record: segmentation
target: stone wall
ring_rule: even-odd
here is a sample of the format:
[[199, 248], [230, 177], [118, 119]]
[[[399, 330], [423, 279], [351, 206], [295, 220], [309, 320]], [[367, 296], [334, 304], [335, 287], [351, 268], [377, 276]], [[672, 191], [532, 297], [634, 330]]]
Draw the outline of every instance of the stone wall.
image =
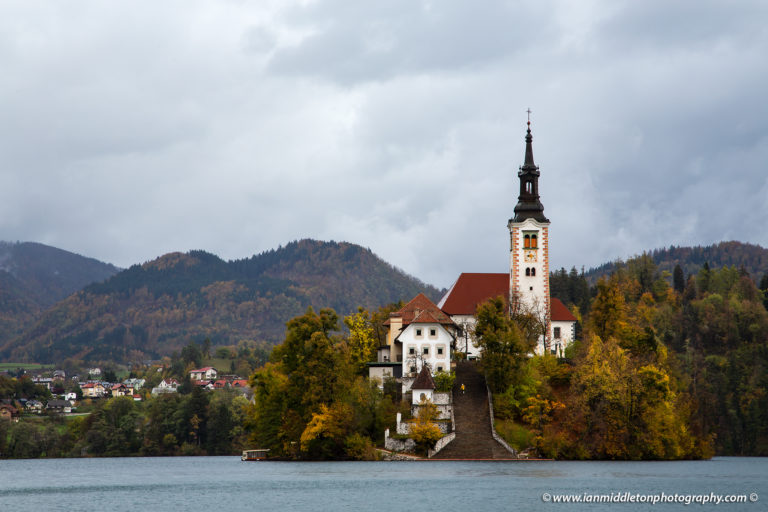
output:
[[488, 398], [489, 402], [490, 416], [490, 422], [492, 435], [494, 439], [498, 442], [508, 451], [514, 456], [517, 457], [518, 455], [517, 451], [508, 444], [502, 437], [498, 435], [495, 429], [494, 422], [494, 413], [492, 395], [489, 388], [487, 387]]

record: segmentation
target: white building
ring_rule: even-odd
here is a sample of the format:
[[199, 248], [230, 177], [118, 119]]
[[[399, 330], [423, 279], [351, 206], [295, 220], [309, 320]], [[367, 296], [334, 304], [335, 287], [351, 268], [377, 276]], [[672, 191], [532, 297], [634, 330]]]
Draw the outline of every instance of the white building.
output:
[[190, 379], [194, 381], [205, 380], [213, 380], [217, 378], [218, 374], [217, 370], [212, 367], [205, 367], [200, 369], [190, 370]]
[[451, 371], [451, 347], [455, 341], [456, 326], [449, 316], [442, 311], [428, 298], [423, 294], [419, 294], [396, 313], [392, 313], [385, 323], [388, 327], [387, 342], [389, 349], [389, 359], [401, 363], [404, 391], [408, 391], [412, 382], [425, 364], [433, 374], [442, 371]]

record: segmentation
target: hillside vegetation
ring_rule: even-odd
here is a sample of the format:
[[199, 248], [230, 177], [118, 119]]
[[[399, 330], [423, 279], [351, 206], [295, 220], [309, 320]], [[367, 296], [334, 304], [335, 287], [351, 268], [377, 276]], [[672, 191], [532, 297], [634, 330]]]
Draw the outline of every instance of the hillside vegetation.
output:
[[35, 325], [21, 336], [3, 346], [0, 355], [7, 360], [60, 361], [69, 358], [89, 360], [137, 361], [156, 358], [179, 350], [189, 342], [210, 339], [213, 345], [235, 345], [244, 340], [263, 341], [273, 344], [282, 340], [288, 320], [304, 312], [307, 307], [329, 307], [344, 314], [355, 312], [359, 306], [374, 310], [380, 305], [409, 299], [421, 291], [436, 301], [441, 293], [386, 263], [369, 250], [353, 244], [302, 240], [246, 259], [227, 262], [207, 252], [171, 253], [143, 265], [135, 265], [102, 283], [92, 284], [46, 311]]
[[62, 250], [37, 243], [13, 243], [0, 241], [0, 346], [11, 340], [32, 324], [42, 311], [91, 283], [102, 281], [119, 272], [118, 267]]
[[[683, 247], [677, 246], [661, 249], [655, 249], [647, 253], [652, 259], [659, 271], [672, 273], [676, 265], [680, 266], [686, 276], [696, 273], [706, 263], [713, 269], [733, 266], [744, 271], [755, 279], [759, 278], [768, 271], [768, 250], [758, 245], [733, 241], [728, 241], [706, 246]], [[619, 260], [614, 262], [606, 263], [587, 271], [585, 275], [590, 283], [594, 285], [600, 277], [607, 277], [623, 265], [623, 261]]]
[[[672, 285], [649, 253], [615, 266], [612, 274], [590, 288], [584, 275], [557, 273], [558, 290], [582, 322], [581, 340], [568, 349], [569, 360], [557, 362], [552, 358], [517, 358], [515, 370], [490, 383], [497, 396], [495, 400], [501, 430], [522, 448], [533, 444], [542, 455], [564, 458], [631, 459], [663, 459], [708, 457], [714, 454], [768, 456], [768, 274], [750, 276], [744, 267], [728, 266], [717, 269], [705, 263], [694, 273], [673, 272]], [[485, 357], [485, 365], [495, 360]]]

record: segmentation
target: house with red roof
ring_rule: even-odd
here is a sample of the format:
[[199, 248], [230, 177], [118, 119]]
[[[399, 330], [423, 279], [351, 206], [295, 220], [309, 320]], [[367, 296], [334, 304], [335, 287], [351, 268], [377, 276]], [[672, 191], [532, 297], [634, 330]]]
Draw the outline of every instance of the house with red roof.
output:
[[[128, 395], [128, 390], [125, 384], [120, 383], [114, 384], [111, 388], [112, 397], [120, 397]], [[131, 395], [133, 394], [131, 390]]]
[[404, 391], [410, 390], [410, 384], [426, 364], [433, 374], [442, 371], [451, 371], [451, 347], [455, 344], [457, 327], [448, 315], [438, 308], [428, 297], [420, 293], [398, 311], [392, 314], [384, 323], [388, 328], [387, 345], [383, 350], [388, 352], [390, 361], [398, 363], [404, 386]]
[[195, 369], [190, 371], [190, 379], [193, 381], [206, 380], [208, 381], [217, 379], [218, 373], [216, 369], [212, 367], [203, 367], [205, 368]]
[[106, 394], [106, 390], [104, 386], [99, 382], [89, 382], [80, 386], [84, 397], [85, 398], [101, 398]]

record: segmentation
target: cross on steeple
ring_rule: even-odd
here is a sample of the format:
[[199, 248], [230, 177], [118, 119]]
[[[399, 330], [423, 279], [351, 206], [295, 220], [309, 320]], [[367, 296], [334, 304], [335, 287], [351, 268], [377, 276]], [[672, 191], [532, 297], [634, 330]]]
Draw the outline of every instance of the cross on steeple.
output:
[[529, 108], [526, 110], [528, 118], [527, 120], [527, 124], [530, 125], [530, 116], [531, 112], [532, 112], [530, 108]]

